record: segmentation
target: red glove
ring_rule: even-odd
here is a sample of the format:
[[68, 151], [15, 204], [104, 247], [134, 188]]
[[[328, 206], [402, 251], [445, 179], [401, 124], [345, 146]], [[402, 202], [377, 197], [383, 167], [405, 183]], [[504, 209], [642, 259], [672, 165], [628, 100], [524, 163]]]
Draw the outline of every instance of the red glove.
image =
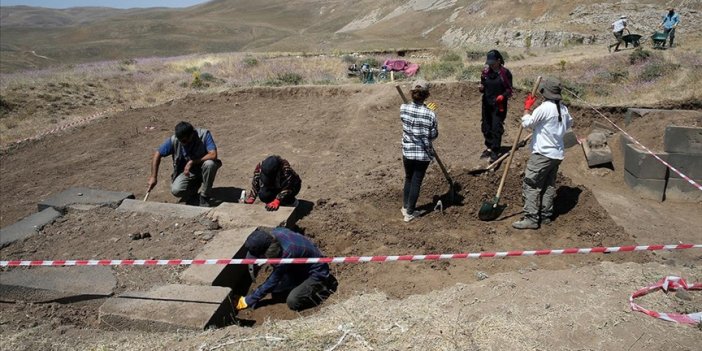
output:
[[496, 98], [496, 102], [498, 106], [498, 110], [501, 112], [504, 112], [504, 96], [502, 95], [498, 95]]
[[247, 197], [244, 202], [247, 204], [253, 204], [255, 202], [255, 198], [253, 197]]
[[266, 210], [271, 211], [277, 211], [280, 205], [280, 200], [276, 198], [276, 199], [269, 203], [265, 206]]
[[525, 100], [524, 104], [525, 110], [531, 110], [531, 109], [536, 102], [537, 99], [536, 96], [534, 96], [530, 94], [529, 93], [525, 99]]

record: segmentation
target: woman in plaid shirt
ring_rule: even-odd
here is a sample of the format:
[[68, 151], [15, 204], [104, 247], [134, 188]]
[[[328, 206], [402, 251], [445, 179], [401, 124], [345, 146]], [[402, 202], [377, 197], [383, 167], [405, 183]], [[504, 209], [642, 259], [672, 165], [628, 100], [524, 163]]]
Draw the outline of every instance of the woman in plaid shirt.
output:
[[421, 184], [431, 160], [433, 159], [433, 148], [432, 143], [438, 136], [438, 126], [435, 113], [423, 103], [429, 96], [429, 85], [426, 81], [420, 80], [415, 83], [411, 93], [413, 102], [401, 105], [400, 117], [403, 124], [403, 134], [402, 141], [403, 163], [405, 171], [405, 179], [403, 193], [403, 206], [401, 210], [405, 222], [409, 222], [422, 215], [425, 211], [415, 209], [419, 195]]

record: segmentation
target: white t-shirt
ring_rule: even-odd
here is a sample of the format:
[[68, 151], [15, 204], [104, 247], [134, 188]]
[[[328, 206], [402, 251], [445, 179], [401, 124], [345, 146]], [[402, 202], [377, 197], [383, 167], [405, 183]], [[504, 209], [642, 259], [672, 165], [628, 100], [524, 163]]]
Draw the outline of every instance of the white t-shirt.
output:
[[613, 32], [618, 32], [624, 30], [624, 29], [626, 26], [626, 19], [620, 19], [612, 23], [613, 28]]
[[562, 160], [564, 157], [564, 143], [563, 139], [566, 132], [572, 125], [572, 119], [568, 111], [567, 107], [562, 104], [560, 106], [562, 120], [559, 124], [558, 117], [558, 110], [555, 103], [551, 101], [544, 101], [540, 106], [535, 109], [531, 115], [527, 114], [522, 117], [522, 126], [525, 128], [533, 128], [533, 135], [531, 145], [532, 153], [537, 153], [552, 159], [557, 159]]

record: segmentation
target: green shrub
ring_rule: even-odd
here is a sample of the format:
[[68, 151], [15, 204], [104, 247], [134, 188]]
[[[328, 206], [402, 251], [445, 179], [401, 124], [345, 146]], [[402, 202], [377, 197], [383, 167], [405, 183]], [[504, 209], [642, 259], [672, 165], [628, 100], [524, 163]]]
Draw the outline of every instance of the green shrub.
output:
[[201, 76], [200, 72], [197, 72], [197, 71], [193, 73], [193, 80], [191, 83], [191, 87], [197, 89], [203, 89], [209, 87], [209, 84], [204, 81], [201, 77]]
[[212, 74], [205, 72], [204, 72], [200, 74], [200, 76], [201, 80], [211, 82], [219, 80], [212, 75]]
[[470, 50], [466, 52], [466, 56], [468, 60], [480, 60], [486, 57], [487, 52], [483, 51], [478, 51]]
[[610, 81], [614, 83], [616, 83], [628, 78], [629, 74], [628, 70], [617, 70], [615, 71], [611, 71], [607, 72]]
[[188, 67], [183, 70], [187, 73], [194, 73], [200, 70], [198, 69], [200, 68], [193, 66], [192, 67]]
[[342, 56], [342, 62], [346, 63], [347, 64], [354, 64], [356, 63], [356, 59], [354, 56], [350, 55], [346, 55]]
[[376, 67], [374, 68], [380, 67], [380, 63], [376, 58], [370, 57], [369, 58], [365, 58], [361, 63], [361, 65], [363, 64], [367, 64], [371, 67]]
[[258, 65], [259, 63], [258, 59], [254, 58], [256, 57], [246, 56], [242, 61], [243, 65], [247, 67], [253, 67]]
[[456, 79], [460, 81], [464, 81], [479, 80], [483, 67], [482, 65], [472, 65], [462, 69], [457, 75]]
[[298, 85], [302, 83], [303, 82], [303, 78], [300, 74], [289, 72], [279, 75], [278, 74], [278, 79], [287, 85]]
[[437, 63], [424, 64], [421, 69], [425, 78], [430, 80], [446, 78], [452, 76], [456, 74], [463, 69], [463, 62], [439, 62]]
[[443, 62], [458, 62], [462, 61], [461, 56], [454, 52], [450, 52], [442, 56], [440, 60]]
[[138, 62], [135, 59], [131, 58], [127, 59], [125, 59], [121, 61], [121, 64], [124, 65], [134, 65]]
[[629, 61], [632, 65], [637, 63], [646, 61], [650, 58], [651, 54], [651, 52], [643, 49], [641, 46], [633, 51], [629, 54]]
[[663, 75], [666, 71], [666, 67], [667, 65], [659, 63], [653, 63], [645, 66], [639, 77], [642, 80], [648, 82], [655, 80]]

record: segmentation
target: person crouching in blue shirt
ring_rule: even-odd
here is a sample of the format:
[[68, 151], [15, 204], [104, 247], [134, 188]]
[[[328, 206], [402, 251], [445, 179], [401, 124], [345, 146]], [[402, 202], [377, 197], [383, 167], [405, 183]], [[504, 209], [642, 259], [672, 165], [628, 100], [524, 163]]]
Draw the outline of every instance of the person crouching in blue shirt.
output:
[[199, 194], [199, 206], [210, 207], [210, 194], [217, 171], [222, 164], [218, 158], [217, 147], [211, 134], [207, 129], [195, 128], [188, 122], [179, 122], [175, 128], [175, 134], [165, 140], [153, 155], [151, 165], [151, 174], [148, 180], [147, 192], [151, 191], [156, 185], [161, 158], [171, 155], [173, 160], [173, 167], [171, 192], [174, 196], [182, 198], [188, 203], [194, 196]]
[[[257, 288], [249, 295], [240, 297], [236, 307], [237, 311], [256, 306], [264, 297], [270, 293], [275, 301], [285, 299], [290, 310], [299, 311], [319, 305], [337, 290], [338, 283], [335, 277], [330, 273], [328, 263], [311, 263], [309, 264], [279, 264], [273, 265], [273, 271], [263, 284]], [[300, 234], [283, 227], [278, 227], [269, 231], [262, 228], [257, 229], [247, 237], [244, 246], [248, 251], [246, 258], [310, 258], [323, 257], [322, 252], [307, 238]]]

